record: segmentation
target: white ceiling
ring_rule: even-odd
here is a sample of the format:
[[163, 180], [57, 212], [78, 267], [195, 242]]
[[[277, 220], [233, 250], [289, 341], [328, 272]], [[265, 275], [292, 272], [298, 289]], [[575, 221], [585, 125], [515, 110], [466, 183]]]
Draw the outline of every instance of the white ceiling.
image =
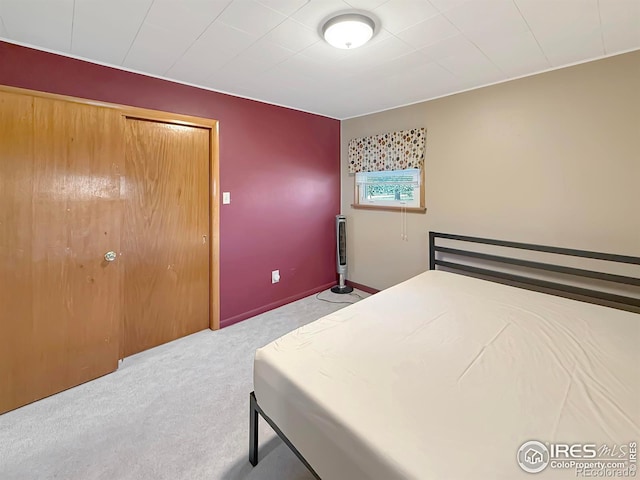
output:
[[[352, 117], [409, 104], [521, 76], [640, 48], [640, 0], [0, 0], [0, 37], [7, 40], [131, 70], [340, 119]], [[354, 9], [367, 10], [378, 20], [377, 32], [370, 43], [356, 50], [338, 50], [321, 40], [318, 27], [329, 15]]]

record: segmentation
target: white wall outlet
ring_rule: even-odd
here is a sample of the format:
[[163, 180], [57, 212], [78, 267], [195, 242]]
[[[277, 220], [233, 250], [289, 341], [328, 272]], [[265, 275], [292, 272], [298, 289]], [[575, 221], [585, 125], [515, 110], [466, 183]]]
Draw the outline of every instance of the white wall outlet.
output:
[[223, 200], [222, 198], [223, 204], [230, 204], [231, 202], [230, 196], [230, 192], [223, 192]]
[[279, 270], [275, 270], [271, 272], [271, 278], [272, 284], [278, 283], [280, 280], [280, 275]]

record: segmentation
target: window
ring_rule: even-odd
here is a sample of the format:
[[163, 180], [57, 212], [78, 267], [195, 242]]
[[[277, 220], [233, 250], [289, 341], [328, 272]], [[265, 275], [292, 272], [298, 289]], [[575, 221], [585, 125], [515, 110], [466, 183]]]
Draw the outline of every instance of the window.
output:
[[426, 140], [426, 128], [414, 128], [413, 129], [389, 132], [366, 137], [352, 138], [348, 145], [348, 168], [350, 174], [354, 174], [355, 188], [355, 197], [352, 207], [357, 208], [421, 212], [425, 212], [424, 187], [424, 163]]
[[352, 206], [363, 208], [398, 209], [404, 208], [424, 210], [424, 197], [422, 185], [422, 169], [407, 169], [405, 170], [395, 170], [371, 172], [359, 172], [355, 174], [356, 194], [356, 203]]

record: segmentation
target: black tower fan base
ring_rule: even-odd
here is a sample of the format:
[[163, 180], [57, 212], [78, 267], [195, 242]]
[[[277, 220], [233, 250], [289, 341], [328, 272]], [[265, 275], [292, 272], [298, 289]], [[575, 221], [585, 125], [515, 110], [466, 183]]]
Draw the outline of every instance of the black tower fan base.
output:
[[343, 286], [337, 285], [331, 288], [331, 292], [338, 294], [347, 294], [353, 292], [353, 287], [345, 285]]

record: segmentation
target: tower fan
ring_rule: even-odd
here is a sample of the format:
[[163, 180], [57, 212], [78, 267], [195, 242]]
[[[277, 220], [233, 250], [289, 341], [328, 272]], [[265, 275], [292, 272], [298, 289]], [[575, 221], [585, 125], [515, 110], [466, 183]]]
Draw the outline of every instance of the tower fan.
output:
[[331, 292], [339, 294], [345, 294], [350, 293], [354, 290], [352, 287], [345, 285], [345, 278], [347, 271], [346, 237], [346, 217], [342, 215], [336, 215], [336, 221], [337, 263], [337, 272], [339, 275], [339, 284], [331, 288]]

